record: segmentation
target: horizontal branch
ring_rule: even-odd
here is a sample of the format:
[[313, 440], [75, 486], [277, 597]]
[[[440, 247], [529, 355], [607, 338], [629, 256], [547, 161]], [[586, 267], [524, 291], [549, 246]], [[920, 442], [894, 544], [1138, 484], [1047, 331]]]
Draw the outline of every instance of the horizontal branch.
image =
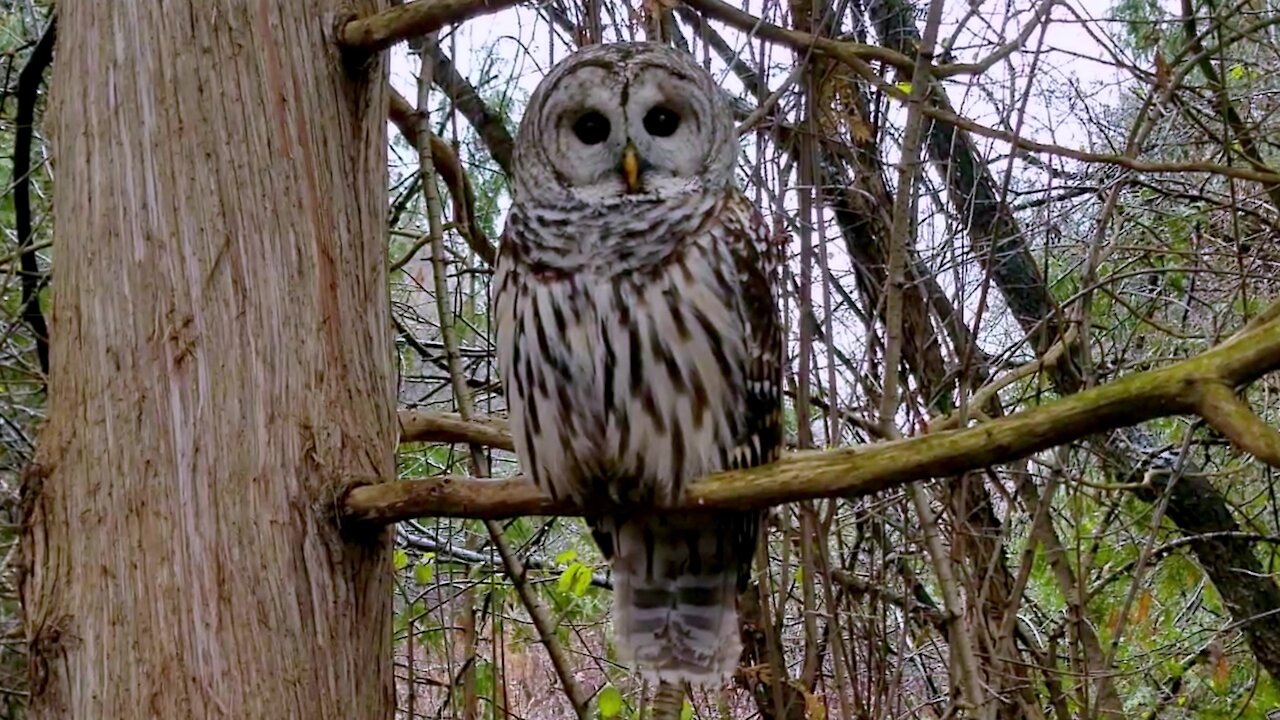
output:
[[514, 446], [506, 421], [498, 418], [464, 420], [459, 414], [408, 410], [401, 410], [398, 415], [400, 430], [400, 442], [467, 443], [514, 451]]
[[[439, 558], [467, 565], [486, 568], [494, 572], [504, 572], [500, 559], [488, 553], [483, 553], [456, 546], [451, 542], [442, 541], [438, 538], [405, 530], [405, 526], [401, 526], [399, 537], [405, 545], [421, 551], [436, 553]], [[530, 554], [521, 558], [523, 566], [526, 570], [536, 570], [558, 575], [567, 568], [536, 554]], [[590, 585], [611, 591], [613, 587], [610, 577], [603, 573], [596, 572], [591, 574]]]
[[[779, 26], [721, 0], [682, 0], [685, 4], [707, 17], [724, 23], [750, 36], [756, 36], [787, 47], [801, 55], [815, 51], [851, 66], [856, 70], [864, 69], [866, 61], [878, 61], [907, 73], [914, 72], [915, 59], [891, 48], [845, 40], [839, 40]], [[946, 63], [929, 66], [932, 77], [941, 78], [964, 74], [981, 74], [1025, 45], [1034, 30], [1047, 20], [1048, 14], [1055, 4], [1049, 0], [1042, 0], [1032, 18], [1012, 40], [1002, 45], [982, 61], [974, 63]]]
[[[856, 42], [837, 40], [775, 25], [721, 0], [684, 0], [684, 4], [688, 5], [708, 18], [717, 20], [751, 36], [756, 36], [788, 47], [801, 55], [815, 50], [847, 64], [858, 65], [870, 61], [879, 61], [908, 72], [914, 68], [914, 59], [888, 48]], [[934, 67], [935, 76], [948, 74], [944, 66]]]
[[434, 476], [427, 478], [359, 486], [352, 489], [345, 499], [344, 520], [362, 523], [390, 524], [403, 520], [427, 516], [499, 519], [531, 515], [581, 515], [581, 511], [569, 501], [554, 502], [522, 476], [499, 479], [481, 479], [457, 476]]
[[446, 26], [484, 15], [495, 13], [515, 5], [515, 0], [416, 0], [402, 5], [395, 6], [369, 16], [348, 21], [340, 26], [337, 35], [338, 43], [345, 48], [376, 52], [392, 46], [399, 42], [431, 33]]
[[[1024, 411], [972, 427], [931, 433], [889, 442], [835, 450], [791, 453], [772, 465], [714, 474], [691, 484], [677, 509], [749, 509], [812, 498], [862, 496], [921, 480], [954, 475], [1007, 462], [1097, 433], [1165, 416], [1200, 412], [1206, 408], [1222, 417], [1223, 389], [1238, 387], [1280, 367], [1280, 320], [1273, 316], [1265, 323], [1254, 323], [1215, 348], [1171, 366], [1137, 374]], [[582, 511], [568, 502], [553, 502], [524, 479], [486, 480], [455, 477], [438, 477], [362, 486], [351, 489], [345, 501], [345, 515], [349, 520], [386, 523], [422, 516], [457, 516], [493, 519], [525, 515], [576, 515]], [[1236, 427], [1241, 423], [1242, 404], [1231, 408]], [[490, 425], [493, 441], [504, 434]], [[1264, 449], [1265, 444], [1252, 444], [1243, 450]], [[437, 416], [432, 416], [433, 427], [442, 427]], [[1275, 461], [1267, 452], [1261, 460]]]

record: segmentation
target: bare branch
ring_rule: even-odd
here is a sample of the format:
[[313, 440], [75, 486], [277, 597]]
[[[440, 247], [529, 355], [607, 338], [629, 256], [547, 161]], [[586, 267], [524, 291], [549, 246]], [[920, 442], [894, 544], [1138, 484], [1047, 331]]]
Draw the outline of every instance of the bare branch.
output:
[[451, 59], [438, 45], [427, 49], [435, 64], [434, 81], [441, 89], [476, 132], [494, 160], [506, 175], [510, 176], [514, 141], [499, 115], [489, 108], [471, 83], [458, 72]]
[[[468, 421], [474, 417], [474, 404], [462, 365], [462, 359], [455, 327], [456, 318], [451, 308], [440, 219], [440, 204], [434, 177], [432, 150], [425, 145], [418, 144], [431, 238], [433, 275], [440, 332], [445, 347], [454, 398], [461, 420]], [[528, 582], [526, 568], [514, 551], [501, 526], [489, 520], [485, 526], [522, 603], [529, 615], [565, 692], [579, 718], [585, 719], [590, 698], [577, 679], [567, 654], [555, 635], [555, 625], [544, 603]], [[418, 81], [418, 140], [430, 135], [428, 111], [434, 64], [432, 57], [426, 50], [438, 44], [438, 37], [430, 34], [421, 45], [422, 67]], [[488, 461], [480, 444], [470, 443], [471, 473], [480, 479], [488, 475]]]
[[500, 418], [483, 418], [464, 420], [459, 414], [421, 411], [417, 410], [402, 410], [398, 413], [401, 433], [400, 442], [472, 443], [507, 450], [514, 450], [506, 421]]
[[[847, 41], [840, 41], [780, 27], [717, 0], [685, 0], [688, 4], [711, 18], [719, 20], [737, 29], [789, 47], [797, 52], [816, 51], [844, 63], [884, 93], [902, 102], [907, 102], [907, 94], [875, 73], [868, 64], [869, 60], [881, 61], [907, 73], [913, 72], [914, 60], [894, 50]], [[1093, 152], [1029, 140], [1015, 133], [983, 125], [938, 106], [926, 106], [922, 110], [928, 117], [981, 136], [1008, 142], [1018, 149], [1064, 157], [1081, 161], [1109, 164], [1140, 172], [1155, 173], [1203, 172], [1267, 184], [1280, 184], [1280, 174], [1266, 169], [1236, 167], [1205, 161], [1166, 162], [1141, 160], [1121, 155]], [[936, 78], [985, 71], [987, 64], [1005, 56], [1014, 46], [1002, 48], [990, 58], [975, 64], [948, 64], [933, 66], [930, 73]], [[1043, 5], [1038, 12], [1048, 11]], [[1023, 30], [1035, 27], [1034, 23]]]
[[516, 4], [515, 0], [419, 0], [387, 9], [373, 15], [348, 21], [340, 26], [337, 35], [338, 43], [346, 49], [355, 49], [373, 52], [388, 48], [399, 42], [440, 30], [447, 25], [458, 23], [477, 17], [498, 12]]

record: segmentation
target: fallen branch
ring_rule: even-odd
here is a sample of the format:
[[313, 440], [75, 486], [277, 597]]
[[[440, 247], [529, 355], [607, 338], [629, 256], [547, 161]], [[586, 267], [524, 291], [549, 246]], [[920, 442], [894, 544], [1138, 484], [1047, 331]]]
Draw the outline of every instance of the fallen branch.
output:
[[[1097, 433], [1169, 415], [1197, 413], [1208, 407], [1221, 408], [1222, 389], [1242, 386], [1280, 367], [1280, 320], [1275, 319], [1247, 328], [1211, 350], [1167, 367], [1137, 374], [1041, 406], [975, 426], [853, 448], [793, 453], [768, 466], [714, 474], [690, 485], [680, 508], [749, 509], [812, 498], [867, 495], [919, 480], [955, 475], [1007, 462]], [[572, 515], [581, 513], [571, 502], [553, 502], [524, 479], [487, 480], [456, 477], [437, 477], [354, 487], [345, 498], [345, 514], [349, 520], [383, 523], [424, 516], [454, 516], [493, 519], [526, 515]], [[1232, 409], [1235, 424], [1247, 407], [1242, 404]], [[1232, 432], [1231, 441], [1237, 442], [1241, 432]], [[1280, 460], [1267, 453], [1263, 461]], [[1207, 410], [1220, 418], [1222, 410]]]
[[340, 25], [337, 34], [338, 44], [346, 49], [374, 52], [388, 48], [399, 42], [437, 31], [446, 26], [503, 10], [516, 4], [515, 0], [417, 0], [390, 8], [366, 17], [350, 20]]

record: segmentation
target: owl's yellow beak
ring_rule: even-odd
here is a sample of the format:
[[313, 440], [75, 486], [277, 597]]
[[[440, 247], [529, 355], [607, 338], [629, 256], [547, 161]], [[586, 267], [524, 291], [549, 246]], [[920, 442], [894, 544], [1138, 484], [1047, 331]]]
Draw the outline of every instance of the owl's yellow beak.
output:
[[622, 162], [622, 172], [628, 193], [635, 193], [640, 191], [640, 159], [634, 144], [628, 141], [623, 151]]

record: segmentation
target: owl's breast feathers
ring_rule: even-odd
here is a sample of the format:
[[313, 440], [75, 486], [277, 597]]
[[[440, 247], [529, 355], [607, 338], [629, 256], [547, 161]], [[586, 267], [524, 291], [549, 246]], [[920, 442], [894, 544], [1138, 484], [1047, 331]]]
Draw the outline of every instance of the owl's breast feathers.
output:
[[616, 214], [611, 218], [563, 211], [562, 223], [547, 223], [547, 213], [525, 215], [517, 204], [509, 217], [497, 268], [495, 306], [499, 359], [517, 451], [525, 470], [546, 492], [588, 503], [670, 503], [690, 480], [720, 469], [751, 466], [775, 459], [781, 443], [780, 414], [782, 355], [775, 276], [781, 258], [757, 211], [737, 190], [668, 211]]

